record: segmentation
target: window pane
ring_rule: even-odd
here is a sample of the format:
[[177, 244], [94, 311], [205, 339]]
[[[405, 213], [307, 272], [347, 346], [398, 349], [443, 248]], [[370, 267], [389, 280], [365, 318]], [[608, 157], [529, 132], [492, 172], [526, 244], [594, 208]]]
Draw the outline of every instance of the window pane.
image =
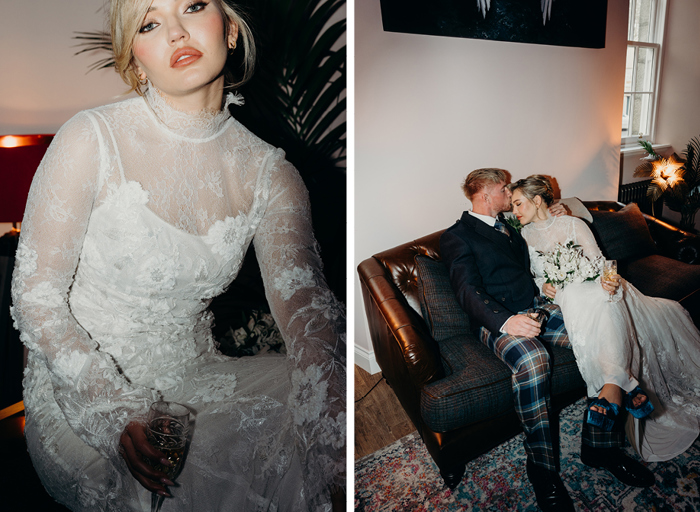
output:
[[622, 127], [622, 137], [626, 137], [630, 136], [631, 130], [630, 124], [631, 96], [630, 94], [625, 94], [623, 102]]
[[654, 76], [654, 48], [637, 48], [636, 57], [636, 64], [634, 74], [634, 79], [632, 92], [649, 92], [653, 90], [653, 85], [652, 81]]
[[653, 18], [654, 0], [634, 0], [630, 14], [630, 30], [629, 39], [634, 41], [645, 42], [654, 42]]
[[637, 136], [641, 134], [645, 135], [649, 135], [650, 131], [650, 127], [652, 100], [652, 94], [639, 94], [634, 93], [625, 95], [623, 107], [622, 128], [622, 137]]

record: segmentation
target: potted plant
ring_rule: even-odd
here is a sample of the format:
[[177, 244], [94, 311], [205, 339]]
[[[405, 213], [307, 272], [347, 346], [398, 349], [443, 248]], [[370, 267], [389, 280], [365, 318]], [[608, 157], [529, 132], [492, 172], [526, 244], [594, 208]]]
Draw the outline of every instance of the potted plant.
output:
[[694, 230], [696, 212], [700, 209], [700, 137], [695, 137], [688, 142], [683, 160], [674, 153], [669, 157], [665, 158], [655, 153], [648, 141], [639, 141], [650, 156], [646, 161], [637, 167], [634, 173], [634, 177], [651, 177], [652, 181], [647, 191], [647, 195], [654, 201], [662, 198], [670, 210], [681, 213], [681, 229], [688, 230]]

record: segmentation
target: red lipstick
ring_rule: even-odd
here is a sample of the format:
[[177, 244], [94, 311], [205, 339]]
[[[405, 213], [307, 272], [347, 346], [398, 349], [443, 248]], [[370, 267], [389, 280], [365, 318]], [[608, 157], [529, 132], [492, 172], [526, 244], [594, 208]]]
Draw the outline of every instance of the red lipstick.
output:
[[194, 62], [204, 55], [199, 51], [193, 48], [189, 47], [179, 49], [174, 52], [171, 58], [170, 64], [172, 68], [176, 68], [186, 66]]

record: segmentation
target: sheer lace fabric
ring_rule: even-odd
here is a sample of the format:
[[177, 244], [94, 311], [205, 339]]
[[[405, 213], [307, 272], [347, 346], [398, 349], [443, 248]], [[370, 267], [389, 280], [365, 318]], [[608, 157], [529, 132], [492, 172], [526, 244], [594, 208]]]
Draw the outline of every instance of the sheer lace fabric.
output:
[[[646, 297], [624, 279], [612, 302], [607, 302], [608, 296], [598, 281], [572, 284], [557, 292], [555, 302], [560, 305], [579, 369], [588, 387], [588, 396], [598, 396], [604, 383], [613, 383], [630, 392], [638, 383], [649, 396], [656, 409], [648, 419], [635, 421], [631, 440], [642, 457], [649, 461], [668, 460], [688, 449], [700, 432], [700, 334], [687, 313], [677, 302], [659, 298]], [[556, 243], [565, 243], [573, 239], [590, 259], [602, 254], [588, 226], [580, 219], [564, 216], [526, 225], [521, 231], [529, 246], [532, 271], [539, 288], [545, 281], [542, 254], [552, 251]]]
[[[14, 316], [30, 355], [25, 380], [28, 446], [35, 466], [50, 494], [74, 510], [148, 510], [148, 493], [131, 477], [117, 451], [119, 437], [128, 421], [143, 418], [151, 401], [161, 398], [187, 403], [198, 415], [191, 450], [169, 506], [177, 510], [257, 510], [328, 510], [328, 487], [343, 484], [345, 433], [345, 311], [326, 286], [311, 227], [307, 193], [295, 169], [284, 158], [284, 153], [259, 140], [228, 114], [227, 106], [241, 100], [229, 94], [224, 110], [191, 115], [173, 109], [153, 88], [143, 97], [79, 113], [61, 128], [36, 174], [25, 214], [13, 282]], [[270, 306], [287, 346], [288, 357], [272, 356], [231, 359], [217, 353], [211, 334], [212, 317], [207, 308], [212, 298], [223, 292], [236, 276], [250, 242], [255, 245]]]

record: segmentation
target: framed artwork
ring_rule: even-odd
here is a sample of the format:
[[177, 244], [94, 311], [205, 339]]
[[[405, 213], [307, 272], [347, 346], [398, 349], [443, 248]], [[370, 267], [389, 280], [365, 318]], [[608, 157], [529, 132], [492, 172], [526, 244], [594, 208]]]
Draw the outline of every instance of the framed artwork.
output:
[[607, 10], [607, 0], [432, 0], [428, 1], [408, 0], [380, 0], [383, 26], [385, 31], [439, 36], [482, 39], [512, 42], [590, 48], [604, 48]]

